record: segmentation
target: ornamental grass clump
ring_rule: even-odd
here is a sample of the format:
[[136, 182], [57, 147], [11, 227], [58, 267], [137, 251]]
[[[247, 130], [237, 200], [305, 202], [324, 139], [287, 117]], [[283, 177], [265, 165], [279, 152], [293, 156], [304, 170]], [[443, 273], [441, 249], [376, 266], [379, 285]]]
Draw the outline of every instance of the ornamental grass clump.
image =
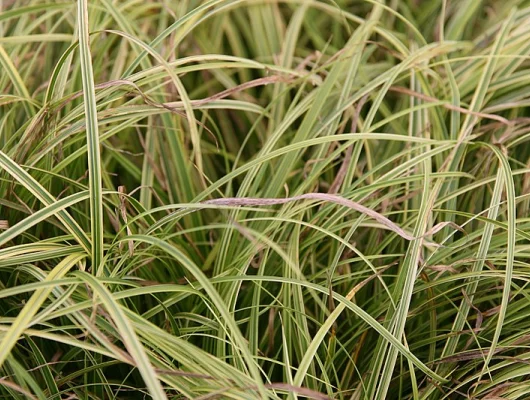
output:
[[211, 0], [207, 1], [119, 0], [0, 0], [0, 397], [8, 399], [439, 399], [527, 399], [530, 395], [530, 240], [530, 2], [523, 0], [353, 0], [321, 1]]

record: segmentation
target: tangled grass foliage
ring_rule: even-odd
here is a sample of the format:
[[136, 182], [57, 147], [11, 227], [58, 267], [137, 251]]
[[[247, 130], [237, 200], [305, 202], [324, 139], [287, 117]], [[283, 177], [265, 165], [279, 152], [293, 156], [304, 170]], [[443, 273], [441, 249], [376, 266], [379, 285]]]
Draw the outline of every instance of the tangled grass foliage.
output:
[[0, 397], [7, 399], [415, 399], [530, 399], [530, 212], [530, 2], [526, 0], [77, 0], [2, 0], [0, 8]]

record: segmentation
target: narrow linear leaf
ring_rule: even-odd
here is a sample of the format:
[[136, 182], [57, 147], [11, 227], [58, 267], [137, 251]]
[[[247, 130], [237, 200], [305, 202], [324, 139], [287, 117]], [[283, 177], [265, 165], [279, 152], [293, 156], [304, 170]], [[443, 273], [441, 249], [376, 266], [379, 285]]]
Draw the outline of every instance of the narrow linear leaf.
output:
[[93, 270], [96, 275], [100, 273], [100, 265], [103, 259], [104, 249], [102, 181], [100, 147], [94, 80], [90, 49], [88, 10], [88, 0], [78, 0], [78, 17], [79, 47], [81, 62], [81, 78], [82, 78], [87, 140], [90, 204], [90, 215], [92, 244], [91, 253], [93, 266]]

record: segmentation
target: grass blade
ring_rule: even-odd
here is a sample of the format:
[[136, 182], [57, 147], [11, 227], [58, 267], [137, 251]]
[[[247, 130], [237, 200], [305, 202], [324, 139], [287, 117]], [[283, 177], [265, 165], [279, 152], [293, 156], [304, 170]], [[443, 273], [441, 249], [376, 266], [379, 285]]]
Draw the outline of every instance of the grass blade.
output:
[[81, 75], [82, 79], [87, 141], [89, 181], [90, 205], [91, 236], [92, 240], [91, 254], [93, 270], [97, 276], [101, 273], [100, 265], [103, 259], [104, 250], [102, 180], [100, 146], [93, 71], [90, 48], [88, 8], [88, 0], [78, 0], [78, 17], [79, 49], [81, 61]]

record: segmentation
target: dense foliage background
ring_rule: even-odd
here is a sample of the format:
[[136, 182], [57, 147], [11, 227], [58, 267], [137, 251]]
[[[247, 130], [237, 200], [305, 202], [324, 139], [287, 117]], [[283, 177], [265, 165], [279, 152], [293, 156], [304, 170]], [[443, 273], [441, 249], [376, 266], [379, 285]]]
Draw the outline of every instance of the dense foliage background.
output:
[[530, 59], [530, 2], [522, 0], [246, 0], [64, 0], [2, 0], [0, 6], [0, 397], [7, 399], [208, 399], [219, 398], [242, 399], [526, 399], [530, 397], [530, 212]]

